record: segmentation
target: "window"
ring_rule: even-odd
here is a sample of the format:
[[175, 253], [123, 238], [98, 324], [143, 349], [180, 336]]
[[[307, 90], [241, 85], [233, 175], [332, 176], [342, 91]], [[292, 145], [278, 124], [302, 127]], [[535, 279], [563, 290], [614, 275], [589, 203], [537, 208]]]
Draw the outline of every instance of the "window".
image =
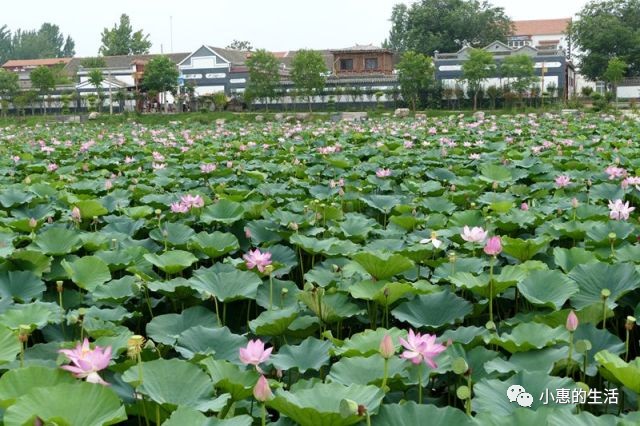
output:
[[340, 70], [346, 71], [353, 70], [353, 59], [340, 59]]
[[378, 69], [378, 58], [366, 58], [365, 61], [365, 70], [374, 70]]

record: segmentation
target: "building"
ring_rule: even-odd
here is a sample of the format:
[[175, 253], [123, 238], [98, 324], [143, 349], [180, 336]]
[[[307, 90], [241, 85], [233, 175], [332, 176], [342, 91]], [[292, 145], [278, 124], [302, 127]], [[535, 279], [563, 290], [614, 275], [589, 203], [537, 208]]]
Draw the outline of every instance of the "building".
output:
[[30, 89], [31, 87], [30, 75], [33, 70], [41, 66], [62, 68], [72, 60], [72, 58], [49, 58], [47, 59], [38, 59], [16, 60], [10, 60], [3, 64], [2, 68], [11, 72], [17, 73], [19, 77], [19, 84], [22, 89]]
[[[483, 84], [484, 89], [491, 86], [503, 87], [508, 83], [506, 78], [502, 78], [499, 72], [499, 65], [503, 59], [511, 55], [521, 54], [530, 56], [534, 63], [534, 70], [539, 79], [539, 86], [541, 90], [547, 90], [551, 87], [555, 87], [560, 98], [567, 99], [575, 94], [575, 72], [572, 62], [568, 60], [564, 51], [560, 49], [536, 48], [529, 45], [524, 45], [517, 48], [509, 46], [499, 41], [495, 41], [482, 49], [493, 54], [497, 66], [495, 75], [487, 79]], [[435, 77], [446, 88], [453, 88], [458, 85], [466, 89], [463, 79], [462, 65], [468, 59], [471, 47], [467, 46], [457, 52], [451, 53], [435, 53]]]
[[572, 49], [571, 40], [568, 34], [568, 29], [572, 21], [572, 18], [562, 18], [558, 19], [532, 20], [526, 20], [514, 21], [514, 30], [512, 35], [508, 38], [507, 43], [509, 47], [518, 48], [525, 46], [529, 46], [543, 50], [555, 50], [562, 49], [566, 54], [568, 59], [572, 59]]

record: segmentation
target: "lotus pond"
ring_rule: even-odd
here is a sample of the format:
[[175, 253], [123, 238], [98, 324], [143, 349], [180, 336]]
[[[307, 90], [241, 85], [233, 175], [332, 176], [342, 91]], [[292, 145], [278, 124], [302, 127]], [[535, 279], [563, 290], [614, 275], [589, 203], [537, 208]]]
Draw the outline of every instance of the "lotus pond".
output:
[[639, 425], [640, 364], [637, 320], [640, 316], [640, 229], [636, 207], [640, 205], [640, 122], [601, 115], [519, 115], [478, 119], [461, 116], [422, 120], [382, 120], [363, 123], [173, 123], [163, 126], [85, 124], [0, 128], [0, 410], [4, 424], [130, 425], [422, 425]]

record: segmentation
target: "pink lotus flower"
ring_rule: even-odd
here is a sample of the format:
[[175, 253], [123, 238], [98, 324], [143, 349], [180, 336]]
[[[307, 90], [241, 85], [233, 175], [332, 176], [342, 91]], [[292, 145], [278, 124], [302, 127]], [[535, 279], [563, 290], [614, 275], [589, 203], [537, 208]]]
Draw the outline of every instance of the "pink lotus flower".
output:
[[200, 167], [202, 173], [210, 173], [216, 170], [217, 167], [216, 164], [212, 163], [203, 163], [205, 164], [201, 164]]
[[523, 211], [527, 211], [529, 210], [529, 206], [528, 203], [524, 202], [523, 202], [520, 207], [521, 210]]
[[81, 220], [81, 214], [80, 209], [76, 206], [72, 208], [71, 215], [72, 220], [76, 222], [80, 222]]
[[193, 195], [188, 194], [181, 197], [181, 202], [186, 205], [189, 209], [194, 208], [199, 208], [204, 206], [204, 202], [203, 198], [199, 195], [191, 196]]
[[492, 256], [496, 256], [501, 253], [502, 250], [501, 239], [499, 236], [494, 236], [489, 239], [484, 248], [484, 252], [488, 255]]
[[108, 190], [112, 189], [113, 185], [112, 181], [109, 179], [108, 178], [105, 182], [105, 190], [110, 191]]
[[271, 265], [271, 252], [262, 252], [258, 249], [253, 250], [249, 250], [249, 252], [242, 257], [245, 261], [248, 269], [253, 269], [255, 266], [262, 274], [265, 270], [266, 266]]
[[407, 340], [399, 337], [399, 341], [406, 350], [401, 354], [401, 358], [409, 360], [416, 365], [420, 364], [424, 360], [426, 364], [435, 369], [437, 365], [433, 359], [447, 348], [443, 345], [436, 342], [436, 335], [422, 335], [410, 329], [409, 331]]
[[253, 389], [253, 394], [256, 400], [260, 402], [264, 402], [272, 398], [273, 394], [271, 390], [268, 382], [264, 375], [261, 375]]
[[558, 188], [563, 188], [569, 185], [571, 182], [569, 177], [565, 175], [559, 175], [561, 176], [557, 176], [555, 180], [555, 183]]
[[58, 169], [58, 165], [54, 163], [49, 163], [47, 167], [47, 170], [51, 172], [56, 170]]
[[616, 178], [624, 177], [627, 175], [627, 171], [625, 169], [618, 167], [614, 166], [610, 166], [605, 169], [605, 173], [609, 175], [608, 177], [610, 181]]
[[465, 225], [461, 234], [462, 239], [468, 242], [476, 243], [480, 243], [484, 242], [487, 236], [487, 231], [480, 227], [474, 227], [470, 229], [469, 226]]
[[376, 176], [379, 178], [385, 178], [391, 176], [392, 173], [390, 169], [383, 169], [385, 168], [376, 170]]
[[385, 334], [381, 342], [379, 347], [379, 351], [383, 358], [388, 359], [392, 357], [395, 353], [395, 348], [392, 337], [388, 334]]
[[568, 314], [568, 316], [566, 322], [566, 329], [571, 332], [574, 332], [577, 328], [579, 324], [579, 321], [577, 316], [573, 310]]
[[247, 365], [253, 365], [257, 367], [261, 363], [265, 362], [269, 357], [274, 347], [272, 347], [265, 349], [264, 344], [260, 339], [255, 340], [250, 340], [245, 348], [239, 348], [239, 357], [241, 362]]
[[624, 203], [621, 199], [618, 199], [614, 201], [609, 201], [610, 214], [610, 218], [614, 220], [628, 220], [630, 213], [634, 211], [636, 207], [630, 207], [628, 201]]
[[187, 213], [189, 210], [189, 206], [186, 204], [182, 202], [176, 202], [170, 204], [171, 210], [171, 212], [176, 213]]
[[87, 382], [108, 385], [98, 374], [98, 371], [102, 370], [108, 367], [111, 359], [111, 346], [104, 348], [97, 346], [92, 350], [89, 345], [89, 341], [85, 338], [82, 344], [78, 344], [75, 349], [70, 350], [66, 349], [59, 350], [58, 352], [64, 355], [70, 360], [72, 364], [63, 366], [61, 368], [71, 372], [78, 378], [86, 378]]

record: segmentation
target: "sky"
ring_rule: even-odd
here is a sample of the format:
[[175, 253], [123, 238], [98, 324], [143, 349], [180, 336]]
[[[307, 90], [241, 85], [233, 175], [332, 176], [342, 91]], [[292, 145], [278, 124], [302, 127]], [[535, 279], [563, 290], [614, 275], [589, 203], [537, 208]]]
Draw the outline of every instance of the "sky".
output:
[[[235, 39], [250, 41], [254, 47], [277, 51], [295, 50], [302, 48], [340, 48], [361, 44], [380, 44], [388, 35], [390, 28], [389, 20], [393, 5], [399, 3], [412, 4], [410, 0], [163, 0], [111, 0], [107, 2], [60, 0], [26, 0], [11, 3], [11, 7], [3, 7], [0, 16], [0, 26], [6, 24], [12, 32], [18, 29], [36, 29], [44, 22], [56, 23], [64, 35], [70, 35], [76, 42], [76, 56], [95, 56], [101, 43], [100, 35], [104, 27], [112, 28], [122, 13], [129, 14], [134, 30], [142, 29], [150, 35], [152, 53], [191, 52], [203, 44], [224, 47]], [[489, 0], [493, 5], [503, 7], [511, 19], [547, 19], [575, 16], [588, 0]]]

